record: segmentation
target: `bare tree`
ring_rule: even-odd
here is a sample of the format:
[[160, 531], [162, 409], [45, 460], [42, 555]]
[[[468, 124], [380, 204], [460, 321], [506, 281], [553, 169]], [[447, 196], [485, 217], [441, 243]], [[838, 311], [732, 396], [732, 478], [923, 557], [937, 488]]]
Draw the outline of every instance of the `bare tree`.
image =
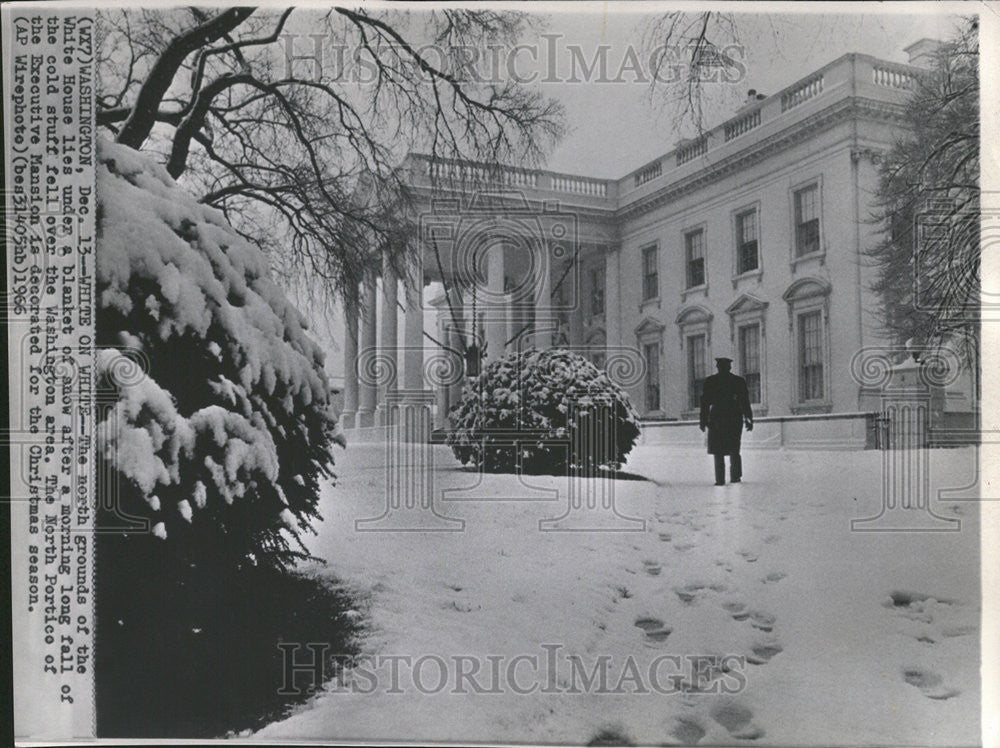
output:
[[405, 273], [403, 258], [411, 233], [408, 192], [397, 165], [406, 151], [418, 150], [440, 158], [468, 158], [492, 163], [535, 162], [562, 131], [560, 106], [513, 82], [491, 80], [468, 71], [469, 50], [514, 43], [531, 29], [527, 14], [455, 9], [414, 14], [338, 7], [325, 12], [305, 9], [264, 10], [233, 6], [224, 10], [110, 11], [103, 13], [98, 121], [122, 144], [158, 153], [170, 174], [225, 214], [239, 232], [269, 250], [279, 269], [322, 283], [325, 289], [352, 304], [361, 277], [385, 255]]
[[705, 123], [723, 109], [736, 102], [737, 91], [733, 84], [743, 80], [746, 72], [740, 40], [739, 26], [733, 14], [714, 11], [695, 12], [673, 11], [658, 17], [651, 22], [643, 24], [642, 45], [650, 63], [649, 98], [670, 116], [674, 129], [679, 132], [687, 131], [700, 136], [705, 131]]
[[980, 291], [980, 209], [978, 28], [975, 20], [970, 20], [938, 50], [933, 68], [927, 74], [913, 80], [912, 95], [905, 111], [906, 133], [880, 162], [879, 206], [874, 219], [884, 226], [883, 240], [867, 253], [878, 272], [874, 290], [881, 295], [883, 325], [898, 342], [910, 340], [921, 346], [951, 345], [975, 364], [978, 354]]

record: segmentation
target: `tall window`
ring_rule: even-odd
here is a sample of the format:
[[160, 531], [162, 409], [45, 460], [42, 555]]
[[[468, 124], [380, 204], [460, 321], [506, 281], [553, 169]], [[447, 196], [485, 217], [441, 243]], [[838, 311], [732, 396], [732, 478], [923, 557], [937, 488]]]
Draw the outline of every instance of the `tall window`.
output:
[[604, 274], [602, 268], [594, 267], [590, 269], [590, 286], [591, 296], [590, 311], [591, 315], [599, 315], [604, 314], [605, 308], [605, 303]]
[[695, 335], [687, 337], [689, 396], [689, 409], [696, 409], [700, 407], [701, 399], [706, 372], [706, 335]]
[[760, 350], [760, 327], [757, 323], [740, 327], [738, 333], [740, 375], [747, 381], [750, 402], [754, 404], [761, 404], [761, 373]]
[[660, 347], [659, 342], [643, 345], [646, 367], [645, 390], [646, 410], [651, 411], [660, 410], [660, 393], [659, 378], [660, 366], [659, 359]]
[[819, 207], [818, 202], [819, 192], [818, 185], [814, 184], [794, 192], [795, 230], [795, 253], [796, 257], [807, 255], [819, 251], [820, 245]]
[[737, 250], [737, 273], [741, 274], [758, 269], [759, 265], [758, 246], [758, 236], [757, 213], [755, 209], [738, 214], [736, 218]]
[[646, 247], [642, 252], [642, 267], [643, 275], [642, 279], [643, 285], [643, 301], [658, 297], [657, 246]]
[[686, 274], [687, 289], [703, 285], [705, 280], [704, 233], [702, 228], [685, 234]]
[[798, 321], [799, 339], [798, 343], [799, 353], [799, 401], [819, 400], [824, 397], [822, 335], [822, 318], [820, 310], [799, 315]]

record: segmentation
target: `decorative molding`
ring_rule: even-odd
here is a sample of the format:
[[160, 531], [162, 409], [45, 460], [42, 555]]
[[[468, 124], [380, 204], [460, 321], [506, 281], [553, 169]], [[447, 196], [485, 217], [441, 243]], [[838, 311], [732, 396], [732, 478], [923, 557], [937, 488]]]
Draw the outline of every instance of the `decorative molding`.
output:
[[698, 304], [692, 304], [684, 307], [680, 310], [675, 319], [675, 324], [682, 326], [687, 325], [701, 323], [711, 323], [714, 315], [708, 308]]
[[782, 299], [789, 304], [818, 296], [828, 296], [832, 291], [832, 286], [830, 282], [822, 278], [812, 276], [808, 276], [793, 281], [782, 295]]
[[634, 333], [637, 338], [651, 337], [657, 335], [661, 335], [667, 327], [652, 317], [645, 317], [634, 330]]
[[864, 159], [868, 160], [874, 165], [879, 165], [886, 153], [884, 149], [873, 148], [869, 147], [855, 147], [850, 150], [850, 155], [852, 162], [857, 163]]
[[842, 121], [853, 118], [868, 118], [882, 121], [905, 122], [905, 109], [904, 105], [854, 96], [847, 97], [812, 115], [791, 125], [778, 133], [763, 138], [749, 147], [705, 168], [673, 185], [667, 185], [656, 192], [616, 211], [616, 217], [621, 218], [654, 210], [664, 204], [750, 166], [770, 156], [776, 151], [784, 149]]
[[730, 317], [743, 313], [758, 312], [762, 313], [770, 303], [748, 293], [744, 293], [737, 298], [725, 311]]

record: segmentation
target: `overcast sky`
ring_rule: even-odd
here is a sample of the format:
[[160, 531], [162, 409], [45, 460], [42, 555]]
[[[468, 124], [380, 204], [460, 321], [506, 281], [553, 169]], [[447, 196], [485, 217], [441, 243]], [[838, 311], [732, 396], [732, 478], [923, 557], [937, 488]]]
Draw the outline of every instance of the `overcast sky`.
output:
[[[927, 3], [919, 14], [907, 3], [907, 13], [838, 15], [814, 13], [779, 14], [744, 13], [737, 16], [737, 28], [745, 53], [746, 79], [739, 82], [713, 85], [734, 87], [727, 93], [730, 106], [734, 96], [742, 98], [750, 87], [769, 94], [779, 90], [847, 52], [860, 52], [899, 62], [908, 60], [903, 48], [923, 37], [941, 38], [949, 36], [957, 23], [954, 16], [941, 15], [934, 3]], [[640, 82], [552, 84], [539, 83], [543, 91], [564, 103], [571, 131], [551, 153], [548, 168], [598, 177], [619, 177], [672, 149], [681, 134], [672, 127], [670, 114], [649, 101], [649, 85]], [[629, 44], [640, 47], [642, 32], [654, 17], [621, 10], [613, 5], [586, 3], [562, 12], [550, 13], [549, 32], [563, 34], [559, 47], [578, 43], [589, 61], [599, 44], [609, 44], [609, 67], [616, 72]], [[705, 123], [709, 128], [721, 122], [721, 112]]]

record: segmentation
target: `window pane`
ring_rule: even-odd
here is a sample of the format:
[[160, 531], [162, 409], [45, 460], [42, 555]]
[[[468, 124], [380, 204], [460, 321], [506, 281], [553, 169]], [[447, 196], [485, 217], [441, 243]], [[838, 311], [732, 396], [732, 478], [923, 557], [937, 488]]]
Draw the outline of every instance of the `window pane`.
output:
[[821, 317], [820, 311], [799, 315], [799, 349], [800, 373], [799, 378], [800, 400], [804, 401], [822, 399], [824, 395], [823, 388], [823, 363]]
[[703, 285], [705, 281], [704, 236], [702, 229], [685, 235], [686, 268], [686, 279], [688, 288]]
[[700, 407], [701, 398], [706, 371], [705, 348], [706, 340], [704, 335], [697, 335], [687, 337], [689, 390], [689, 409], [696, 409]]
[[761, 401], [760, 341], [760, 329], [758, 325], [750, 325], [739, 328], [739, 345], [740, 373], [747, 382], [750, 402], [758, 405]]
[[758, 257], [758, 239], [757, 212], [753, 210], [737, 215], [737, 273], [740, 274], [757, 269], [759, 264]]
[[657, 247], [647, 247], [643, 252], [642, 258], [643, 264], [643, 299], [647, 300], [658, 296], [657, 254]]
[[796, 257], [819, 251], [819, 223], [818, 200], [818, 185], [812, 185], [795, 192], [795, 235]]

